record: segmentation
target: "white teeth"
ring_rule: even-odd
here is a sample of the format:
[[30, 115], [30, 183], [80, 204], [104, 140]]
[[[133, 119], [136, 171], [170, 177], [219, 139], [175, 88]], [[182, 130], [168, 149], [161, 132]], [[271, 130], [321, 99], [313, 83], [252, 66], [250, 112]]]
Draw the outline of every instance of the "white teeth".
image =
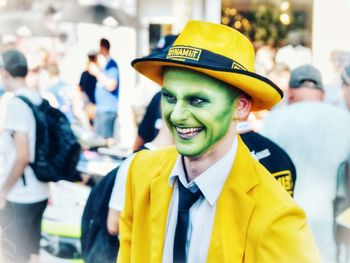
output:
[[180, 133], [185, 133], [196, 132], [201, 130], [201, 128], [182, 128], [176, 127], [176, 130]]

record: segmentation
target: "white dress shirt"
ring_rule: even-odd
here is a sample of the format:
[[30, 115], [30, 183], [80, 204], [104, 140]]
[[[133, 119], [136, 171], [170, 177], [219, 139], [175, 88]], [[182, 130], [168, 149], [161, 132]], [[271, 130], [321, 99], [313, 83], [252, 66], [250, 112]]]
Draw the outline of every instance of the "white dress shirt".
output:
[[174, 187], [169, 207], [167, 221], [164, 247], [162, 261], [164, 263], [173, 263], [173, 248], [175, 232], [177, 222], [178, 206], [179, 199], [178, 192], [178, 178], [185, 187], [194, 192], [199, 188], [203, 195], [194, 203], [189, 212], [189, 223], [186, 244], [186, 253], [187, 263], [206, 263], [214, 220], [217, 200], [221, 193], [223, 187], [232, 167], [236, 154], [238, 143], [237, 136], [228, 153], [188, 184], [183, 168], [181, 155], [179, 155], [174, 166], [169, 178], [169, 185]]

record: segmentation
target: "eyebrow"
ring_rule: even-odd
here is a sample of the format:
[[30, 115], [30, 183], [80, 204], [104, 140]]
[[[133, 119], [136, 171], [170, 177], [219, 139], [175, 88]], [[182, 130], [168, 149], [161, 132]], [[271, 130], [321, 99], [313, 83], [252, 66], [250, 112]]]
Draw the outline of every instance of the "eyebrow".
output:
[[172, 95], [174, 94], [165, 87], [162, 87], [161, 91], [162, 95], [163, 93], [167, 93]]
[[[195, 91], [190, 94], [185, 96], [188, 97], [198, 96], [201, 97], [210, 97], [209, 95], [202, 91]], [[170, 91], [165, 87], [163, 86], [161, 90], [162, 94], [163, 92], [163, 91], [172, 95], [174, 95], [174, 93]]]

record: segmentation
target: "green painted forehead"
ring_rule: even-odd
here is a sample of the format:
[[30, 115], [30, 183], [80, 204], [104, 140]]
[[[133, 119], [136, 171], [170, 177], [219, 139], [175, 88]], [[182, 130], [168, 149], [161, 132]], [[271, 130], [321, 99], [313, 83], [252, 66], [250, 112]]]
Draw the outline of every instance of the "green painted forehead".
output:
[[183, 80], [188, 80], [193, 83], [197, 83], [203, 86], [203, 87], [208, 86], [212, 86], [217, 87], [225, 91], [229, 97], [235, 98], [243, 93], [242, 91], [230, 85], [219, 80], [209, 76], [205, 74], [191, 69], [176, 67], [164, 67], [163, 71], [164, 73], [164, 83], [166, 86], [166, 79], [170, 78], [171, 79], [179, 82], [180, 83], [185, 81]]

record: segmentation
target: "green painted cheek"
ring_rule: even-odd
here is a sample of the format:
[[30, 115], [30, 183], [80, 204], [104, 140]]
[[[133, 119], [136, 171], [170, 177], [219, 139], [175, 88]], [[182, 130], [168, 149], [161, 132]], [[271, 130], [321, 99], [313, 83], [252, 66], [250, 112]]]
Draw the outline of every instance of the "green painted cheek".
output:
[[216, 104], [216, 108], [208, 111], [200, 116], [201, 123], [204, 125], [205, 129], [198, 137], [190, 141], [186, 141], [178, 140], [176, 144], [179, 151], [182, 155], [189, 156], [199, 156], [203, 154], [214, 147], [226, 134], [231, 124], [232, 120], [233, 112], [232, 99], [223, 99], [220, 103]]
[[161, 104], [162, 112], [162, 116], [166, 123], [167, 127], [171, 130], [172, 124], [171, 126], [170, 117], [171, 113], [173, 108], [173, 106], [171, 106], [167, 103], [163, 101], [163, 99], [162, 98]]
[[218, 116], [215, 121], [212, 122], [212, 125], [207, 127], [207, 135], [208, 135], [201, 148], [201, 154], [205, 152], [211, 148], [223, 138], [226, 134], [228, 130], [232, 120], [230, 112], [228, 112], [225, 114], [223, 113]]

